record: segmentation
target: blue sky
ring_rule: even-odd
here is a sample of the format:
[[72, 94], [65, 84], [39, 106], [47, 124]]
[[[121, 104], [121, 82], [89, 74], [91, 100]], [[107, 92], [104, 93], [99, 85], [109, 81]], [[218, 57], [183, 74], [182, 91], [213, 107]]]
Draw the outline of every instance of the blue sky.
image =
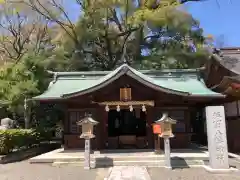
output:
[[[187, 11], [191, 13], [194, 17], [200, 21], [200, 25], [204, 30], [204, 34], [208, 35], [209, 34], [213, 35], [217, 39], [218, 45], [223, 44], [224, 47], [236, 46], [240, 47], [240, 0], [205, 0], [204, 2], [192, 3], [187, 3], [185, 6]], [[71, 3], [69, 3], [72, 1], [68, 1], [67, 7], [69, 11], [67, 12], [79, 12], [79, 9]], [[71, 18], [76, 19], [79, 14], [71, 13]]]
[[218, 6], [217, 0], [206, 0], [205, 2], [197, 3], [188, 3], [186, 6], [187, 11], [191, 13], [194, 17], [200, 21], [200, 25], [204, 30], [205, 34], [211, 34], [216, 38], [217, 38], [219, 42], [222, 41], [224, 42], [224, 46], [229, 46], [227, 47], [234, 46], [240, 46], [240, 0], [218, 0], [219, 4]]

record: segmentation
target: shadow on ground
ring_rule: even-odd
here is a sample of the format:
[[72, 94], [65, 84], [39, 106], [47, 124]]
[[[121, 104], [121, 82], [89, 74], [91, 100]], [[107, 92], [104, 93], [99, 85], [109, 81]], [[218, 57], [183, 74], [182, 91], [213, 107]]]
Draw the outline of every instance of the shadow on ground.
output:
[[176, 157], [172, 157], [171, 160], [172, 169], [181, 169], [190, 168], [188, 164], [187, 163], [184, 158]]
[[98, 157], [100, 158], [95, 158], [95, 168], [104, 168], [113, 167], [114, 166], [113, 159], [108, 157]]

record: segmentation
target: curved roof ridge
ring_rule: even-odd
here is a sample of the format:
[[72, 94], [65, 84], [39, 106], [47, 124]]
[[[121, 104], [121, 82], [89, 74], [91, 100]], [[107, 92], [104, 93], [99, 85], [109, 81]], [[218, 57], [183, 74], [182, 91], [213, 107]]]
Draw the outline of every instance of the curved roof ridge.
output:
[[69, 98], [74, 97], [92, 92], [102, 88], [108, 85], [113, 82], [117, 79], [126, 74], [128, 76], [136, 80], [141, 83], [142, 83], [151, 88], [164, 92], [173, 94], [185, 96], [190, 95], [190, 93], [188, 92], [181, 91], [170, 89], [169, 88], [160, 86], [156, 83], [154, 83], [154, 79], [151, 78], [138, 71], [131, 67], [126, 64], [124, 64], [122, 65], [110, 73], [99, 79], [99, 81], [92, 86], [87, 89], [81, 91], [64, 94], [63, 93], [62, 98]]
[[[58, 78], [60, 76], [78, 76], [85, 75], [90, 76], [88, 75], [97, 76], [103, 76], [108, 74], [116, 70], [117, 69], [110, 71], [79, 71], [73, 72], [55, 71], [57, 72], [51, 71], [47, 71], [51, 74], [57, 74]], [[136, 70], [144, 74], [149, 74], [166, 73], [194, 73], [199, 72], [200, 68], [195, 68], [197, 69], [167, 69], [157, 70], [153, 69], [147, 70]], [[119, 68], [118, 66], [117, 70]]]

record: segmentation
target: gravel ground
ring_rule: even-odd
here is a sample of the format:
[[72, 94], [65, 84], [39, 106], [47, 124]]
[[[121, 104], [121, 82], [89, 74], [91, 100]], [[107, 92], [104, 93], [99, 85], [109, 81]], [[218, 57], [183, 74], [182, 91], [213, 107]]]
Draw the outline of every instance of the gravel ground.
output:
[[93, 169], [90, 171], [85, 170], [81, 167], [71, 166], [56, 167], [52, 166], [49, 164], [30, 164], [26, 161], [22, 161], [24, 162], [19, 162], [8, 164], [2, 165], [1, 163], [0, 168], [0, 180], [103, 180], [104, 176], [103, 177], [101, 176], [106, 174], [107, 169]]
[[[0, 180], [103, 180], [107, 176], [108, 172], [108, 168], [97, 169], [93, 169], [89, 171], [85, 170], [81, 167], [73, 166], [74, 165], [62, 166], [58, 167], [47, 164], [29, 164], [28, 161], [21, 161], [23, 162], [18, 162], [4, 165], [0, 163]], [[153, 180], [240, 180], [240, 172], [220, 175], [212, 174], [207, 172], [202, 168], [193, 168], [179, 169], [175, 169], [171, 171], [163, 168], [148, 168], [148, 171], [152, 179]], [[230, 165], [236, 166], [240, 169], [240, 163], [231, 161]]]
[[[152, 179], [153, 180], [158, 180], [162, 179], [159, 177], [164, 177], [164, 180], [240, 180], [240, 171], [232, 173], [219, 174], [215, 174], [207, 172], [204, 168], [198, 167], [200, 168], [194, 168], [174, 169], [171, 171], [168, 170], [163, 168], [149, 168], [148, 171]], [[229, 159], [229, 162], [230, 166], [236, 168], [240, 170], [240, 161], [232, 160], [234, 159]]]
[[159, 180], [163, 178], [165, 180], [240, 180], [240, 174], [238, 173], [220, 174], [214, 174], [206, 172], [206, 170], [202, 168], [197, 168], [181, 169], [177, 169], [170, 171], [166, 169], [162, 168], [149, 168], [148, 171], [152, 179], [153, 180]]

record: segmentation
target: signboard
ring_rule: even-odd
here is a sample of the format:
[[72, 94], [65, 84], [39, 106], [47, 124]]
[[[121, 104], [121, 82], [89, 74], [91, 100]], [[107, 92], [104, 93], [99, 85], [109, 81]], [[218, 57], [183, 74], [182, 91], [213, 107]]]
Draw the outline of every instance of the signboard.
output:
[[120, 88], [120, 100], [123, 101], [131, 101], [132, 98], [131, 93], [131, 88]]
[[206, 117], [207, 125], [208, 145], [209, 155], [210, 167], [214, 169], [227, 169], [229, 168], [228, 155], [228, 151], [226, 133], [225, 115], [224, 110], [224, 106], [210, 106], [206, 107]]

